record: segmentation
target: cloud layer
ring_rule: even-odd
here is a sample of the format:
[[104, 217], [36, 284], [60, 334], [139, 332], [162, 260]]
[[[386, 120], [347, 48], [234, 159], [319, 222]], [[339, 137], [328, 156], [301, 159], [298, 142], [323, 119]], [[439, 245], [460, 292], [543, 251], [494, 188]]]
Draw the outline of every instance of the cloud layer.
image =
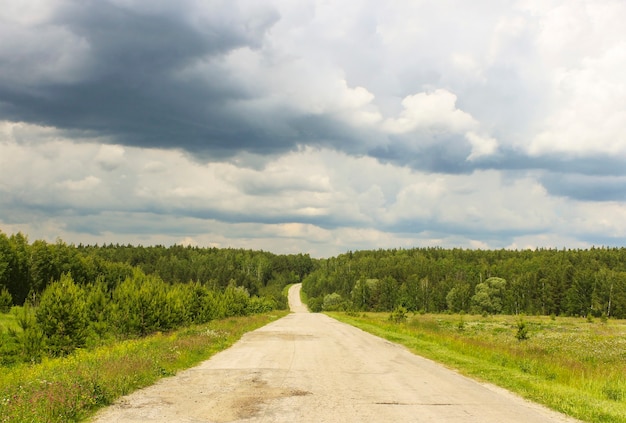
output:
[[626, 85], [620, 70], [626, 68], [626, 5], [620, 1], [579, 1], [393, 2], [366, 0], [332, 3], [317, 1], [164, 1], [114, 0], [84, 3], [28, 0], [0, 10], [0, 98], [0, 230], [23, 230], [32, 236], [80, 242], [187, 243], [258, 248], [282, 252], [306, 251], [322, 257], [350, 249], [426, 245], [490, 248], [561, 247], [623, 244], [626, 207]]

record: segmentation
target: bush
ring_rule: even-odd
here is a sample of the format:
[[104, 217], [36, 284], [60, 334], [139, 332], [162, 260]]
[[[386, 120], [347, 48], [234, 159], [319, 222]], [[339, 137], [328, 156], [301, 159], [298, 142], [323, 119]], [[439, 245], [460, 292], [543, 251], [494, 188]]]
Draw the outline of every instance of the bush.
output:
[[236, 287], [233, 285], [229, 285], [226, 289], [221, 298], [222, 308], [224, 312], [224, 317], [241, 316], [248, 315], [248, 309], [250, 298], [248, 291], [242, 287]]
[[407, 319], [407, 310], [405, 307], [401, 306], [397, 306], [394, 310], [389, 317], [389, 320], [396, 323], [402, 323], [406, 321]]
[[322, 297], [314, 297], [308, 299], [308, 307], [311, 312], [318, 313], [322, 311], [323, 307], [323, 302], [324, 302]]
[[36, 311], [36, 317], [38, 325], [45, 336], [49, 352], [55, 356], [62, 356], [71, 353], [74, 349], [84, 346], [87, 338], [88, 318], [85, 294], [84, 290], [75, 284], [70, 274], [63, 274], [60, 280], [49, 285], [42, 294], [39, 306]]
[[528, 329], [526, 323], [522, 320], [520, 319], [517, 324], [517, 331], [515, 336], [518, 341], [523, 341], [528, 339], [529, 338]]
[[329, 294], [325, 295], [323, 300], [322, 309], [324, 311], [342, 311], [345, 309], [343, 300], [340, 294], [336, 293]]
[[248, 310], [250, 314], [259, 314], [269, 312], [276, 309], [276, 304], [274, 300], [270, 298], [266, 298], [252, 297], [249, 303]]
[[123, 335], [142, 336], [158, 331], [169, 329], [171, 316], [168, 309], [167, 286], [160, 278], [153, 276], [147, 276], [136, 270], [132, 278], [128, 278], [116, 287], [113, 293], [113, 303], [112, 318], [115, 325]]
[[29, 362], [39, 362], [44, 352], [45, 341], [43, 332], [37, 323], [34, 313], [28, 303], [25, 304], [16, 314], [17, 321], [21, 331], [18, 331], [10, 329], [9, 333], [16, 341], [19, 346], [19, 351], [22, 361]]
[[12, 295], [10, 293], [4, 286], [0, 291], [0, 313], [8, 313], [10, 310], [13, 303]]

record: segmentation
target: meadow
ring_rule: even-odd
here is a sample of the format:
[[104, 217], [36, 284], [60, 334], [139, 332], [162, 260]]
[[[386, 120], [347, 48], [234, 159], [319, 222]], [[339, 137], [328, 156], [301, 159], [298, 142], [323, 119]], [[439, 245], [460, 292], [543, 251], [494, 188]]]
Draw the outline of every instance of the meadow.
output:
[[497, 315], [493, 316], [441, 314], [423, 314], [407, 315], [403, 313], [398, 314], [380, 313], [327, 313], [333, 317], [394, 342], [402, 344], [414, 352], [476, 379], [503, 387], [528, 399], [586, 422], [599, 423], [626, 423], [626, 320], [541, 316], [528, 317]]
[[[260, 327], [285, 315], [287, 311], [276, 311], [269, 313], [216, 320], [205, 324], [192, 326], [167, 333], [158, 333], [142, 338], [110, 343], [93, 349], [80, 349], [70, 356], [59, 358], [44, 358], [40, 364], [22, 364], [0, 368], [0, 423], [40, 422], [63, 422], [80, 421], [90, 416], [99, 408], [110, 404], [118, 398], [135, 390], [152, 384], [161, 378], [173, 375], [179, 370], [190, 367], [229, 347], [245, 333]], [[11, 318], [4, 315], [3, 319], [7, 320]]]

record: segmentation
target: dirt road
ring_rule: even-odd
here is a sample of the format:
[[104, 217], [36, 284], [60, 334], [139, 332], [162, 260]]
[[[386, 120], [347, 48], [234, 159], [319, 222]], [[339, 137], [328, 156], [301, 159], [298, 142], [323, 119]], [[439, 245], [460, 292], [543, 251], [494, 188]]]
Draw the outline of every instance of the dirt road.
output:
[[234, 346], [200, 365], [126, 397], [96, 416], [96, 422], [383, 422], [543, 423], [574, 421], [518, 398], [503, 390], [467, 379], [430, 361], [411, 354], [406, 349], [319, 314], [309, 314], [298, 298], [300, 286], [296, 285], [289, 292], [292, 314], [246, 335]]

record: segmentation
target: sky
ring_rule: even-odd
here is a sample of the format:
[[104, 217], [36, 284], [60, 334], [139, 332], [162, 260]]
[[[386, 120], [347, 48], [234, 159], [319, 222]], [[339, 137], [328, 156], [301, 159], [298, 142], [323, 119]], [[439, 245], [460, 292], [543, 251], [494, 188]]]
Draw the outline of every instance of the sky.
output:
[[246, 248], [284, 254], [307, 253], [314, 257], [329, 257], [351, 250], [426, 247], [493, 249], [580, 248], [626, 245], [626, 3], [622, 0], [442, 0], [437, 2], [422, 0], [175, 0], [0, 0], [0, 230], [6, 234], [22, 231], [29, 239], [89, 244], [182, 245]]

